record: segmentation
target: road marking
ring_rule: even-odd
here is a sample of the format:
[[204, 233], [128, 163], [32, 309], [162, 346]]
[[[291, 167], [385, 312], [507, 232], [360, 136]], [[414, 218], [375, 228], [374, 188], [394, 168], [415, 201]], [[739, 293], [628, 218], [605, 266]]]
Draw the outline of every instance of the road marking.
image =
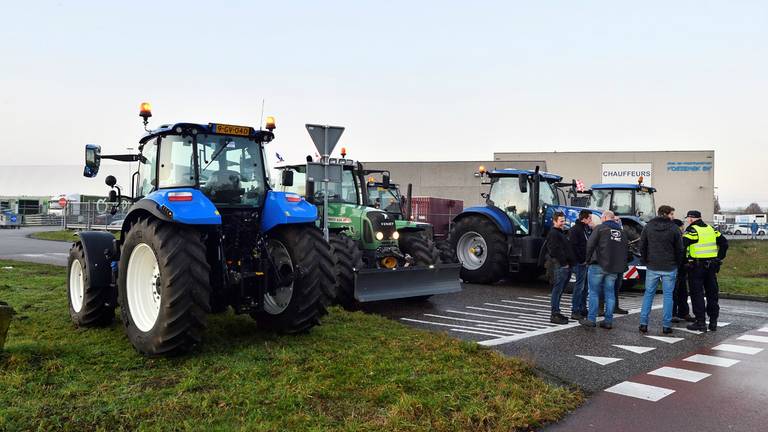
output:
[[438, 318], [449, 319], [462, 321], [485, 324], [498, 326], [499, 329], [514, 330], [518, 330], [520, 329], [515, 329], [508, 325], [501, 324], [494, 322], [490, 322], [486, 321], [469, 319], [463, 318], [443, 316], [439, 315], [431, 314], [423, 314], [426, 316]]
[[607, 392], [613, 393], [636, 398], [655, 402], [675, 392], [675, 390], [638, 383], [626, 381], [624, 381], [605, 390]]
[[528, 310], [528, 311], [541, 312], [541, 310], [539, 309], [526, 308], [522, 307], [515, 306], [505, 305], [490, 303], [484, 303], [484, 305], [497, 307], [501, 307], [513, 309]]
[[684, 369], [671, 367], [663, 367], [647, 373], [650, 375], [660, 376], [689, 382], [697, 382], [707, 377], [711, 376], [711, 374], [707, 373], [692, 371]]
[[731, 324], [730, 322], [718, 322], [717, 325], [719, 327], [724, 327]]
[[574, 327], [579, 326], [578, 322], [577, 322], [545, 328], [518, 335], [501, 337], [496, 339], [488, 340], [479, 342], [480, 345], [489, 346], [493, 346], [516, 341], [530, 337], [562, 330]]
[[548, 327], [552, 325], [547, 322], [547, 324], [532, 323], [527, 321], [518, 320], [513, 318], [498, 316], [483, 314], [462, 311], [458, 311], [449, 309], [445, 312], [451, 313], [455, 313], [473, 316], [492, 318], [508, 321], [514, 321], [524, 323], [526, 323], [526, 326], [537, 327]]
[[451, 328], [450, 330], [452, 331], [464, 333], [478, 334], [481, 335], [497, 337], [499, 335], [473, 330], [467, 330], [463, 329]]
[[510, 319], [503, 319], [498, 322], [508, 323], [512, 325], [513, 324], [519, 327], [527, 328], [527, 329], [531, 330], [550, 327], [555, 324], [546, 325], [540, 324], [528, 324], [526, 321]]
[[690, 330], [684, 327], [673, 327], [675, 331], [681, 331], [699, 335], [704, 333], [700, 331]]
[[672, 337], [660, 336], [656, 336], [646, 335], [645, 337], [660, 341], [671, 344], [674, 343], [684, 340], [684, 338]]
[[[549, 309], [548, 305], [542, 305], [534, 303], [524, 302], [515, 301], [509, 300], [500, 300], [504, 303], [507, 303], [520, 304], [528, 306], [534, 306], [538, 307], [541, 306], [545, 309]], [[570, 307], [564, 306], [566, 305], [561, 305], [561, 309], [570, 311]]]
[[[477, 327], [472, 327], [455, 325], [442, 323], [437, 323], [429, 321], [419, 320], [407, 318], [401, 318], [401, 320], [426, 324], [433, 325], [448, 327], [453, 328], [459, 328], [473, 330], [477, 330]], [[512, 332], [508, 332], [497, 330], [488, 330], [488, 332], [492, 332], [497, 334], [497, 336], [502, 337], [506, 335], [511, 335], [516, 334]]]
[[768, 327], [764, 327], [759, 329], [756, 331], [764, 332], [768, 332]]
[[738, 345], [728, 344], [722, 344], [712, 348], [714, 350], [718, 350], [737, 353], [752, 355], [756, 354], [764, 350], [761, 348], [751, 347]]
[[603, 357], [597, 356], [577, 355], [575, 356], [589, 361], [599, 364], [603, 366], [619, 361], [624, 360], [621, 358]]
[[651, 351], [657, 349], [654, 347], [632, 346], [633, 345], [622, 345], [614, 344], [613, 346], [626, 350], [639, 354], [640, 354]]
[[697, 354], [684, 359], [684, 361], [722, 367], [729, 367], [741, 361], [737, 360], [714, 356], [705, 355], [701, 354]]
[[745, 335], [739, 337], [736, 339], [755, 342], [764, 343], [768, 343], [768, 337], [766, 336]]

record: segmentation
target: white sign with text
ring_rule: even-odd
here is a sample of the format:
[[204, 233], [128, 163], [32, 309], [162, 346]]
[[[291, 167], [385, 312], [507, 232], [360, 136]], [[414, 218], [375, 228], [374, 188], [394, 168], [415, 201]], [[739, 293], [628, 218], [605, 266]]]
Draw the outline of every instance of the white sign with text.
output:
[[652, 186], [652, 163], [602, 163], [601, 183], [637, 183], [640, 176], [643, 176], [643, 185]]

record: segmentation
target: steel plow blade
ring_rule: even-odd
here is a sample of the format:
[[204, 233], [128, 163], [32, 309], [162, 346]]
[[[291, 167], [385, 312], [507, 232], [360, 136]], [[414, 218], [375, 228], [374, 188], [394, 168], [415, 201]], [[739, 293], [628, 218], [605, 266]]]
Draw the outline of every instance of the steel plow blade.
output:
[[462, 290], [459, 276], [461, 264], [440, 264], [433, 267], [423, 266], [406, 267], [391, 269], [359, 269], [355, 275], [355, 298], [361, 302], [366, 302], [441, 294], [454, 293]]

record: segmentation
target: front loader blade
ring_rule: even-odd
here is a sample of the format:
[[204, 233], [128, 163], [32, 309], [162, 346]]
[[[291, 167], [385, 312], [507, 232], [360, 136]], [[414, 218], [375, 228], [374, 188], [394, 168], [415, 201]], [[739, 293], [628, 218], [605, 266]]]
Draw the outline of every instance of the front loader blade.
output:
[[355, 298], [360, 302], [366, 302], [450, 293], [458, 292], [462, 290], [459, 275], [462, 264], [441, 264], [431, 267], [425, 266], [403, 267], [392, 269], [359, 269], [355, 275]]

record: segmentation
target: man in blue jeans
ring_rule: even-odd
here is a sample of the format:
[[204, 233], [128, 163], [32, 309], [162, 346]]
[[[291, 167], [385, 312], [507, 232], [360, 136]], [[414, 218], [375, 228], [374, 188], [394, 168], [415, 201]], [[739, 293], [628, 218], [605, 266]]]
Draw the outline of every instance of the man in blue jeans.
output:
[[601, 224], [595, 228], [587, 243], [586, 258], [589, 265], [588, 274], [589, 292], [588, 317], [580, 320], [580, 324], [587, 327], [595, 327], [598, 310], [599, 297], [602, 291], [605, 300], [605, 318], [600, 323], [600, 327], [611, 330], [615, 300], [614, 288], [617, 275], [627, 267], [628, 242], [622, 231], [621, 226], [614, 221], [615, 214], [611, 211], [605, 210], [601, 218]]
[[650, 312], [657, 287], [661, 282], [663, 294], [663, 320], [662, 325], [664, 334], [672, 334], [672, 326], [673, 293], [675, 288], [678, 268], [682, 262], [683, 254], [683, 243], [677, 226], [674, 222], [674, 207], [663, 205], [658, 208], [657, 216], [646, 224], [641, 235], [639, 247], [642, 261], [646, 265], [645, 292], [640, 317], [639, 331], [647, 334]]
[[571, 267], [575, 262], [573, 252], [564, 231], [565, 217], [563, 212], [557, 211], [552, 215], [553, 227], [549, 232], [547, 236], [546, 243], [551, 260], [550, 264], [553, 268], [553, 277], [551, 299], [551, 313], [550, 322], [556, 324], [567, 324], [569, 319], [560, 313], [560, 303], [563, 291], [570, 278], [571, 272]]
[[585, 209], [580, 211], [577, 221], [568, 232], [568, 239], [573, 251], [576, 262], [572, 267], [572, 272], [575, 276], [575, 282], [572, 296], [571, 319], [575, 320], [579, 320], [587, 316], [587, 283], [586, 247], [588, 239], [592, 231], [592, 214], [590, 210]]

